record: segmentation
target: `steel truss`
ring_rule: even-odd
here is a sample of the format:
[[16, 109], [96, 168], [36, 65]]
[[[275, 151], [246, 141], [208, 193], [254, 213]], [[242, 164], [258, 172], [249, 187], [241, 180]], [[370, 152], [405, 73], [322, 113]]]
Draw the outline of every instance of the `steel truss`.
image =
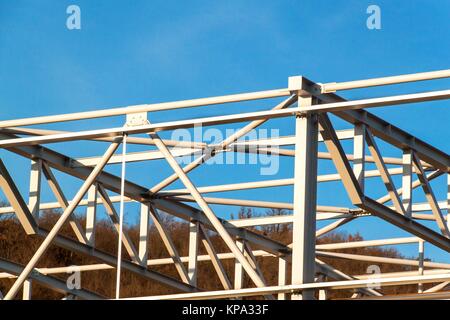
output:
[[[380, 286], [418, 285], [418, 294], [398, 296], [407, 299], [448, 298], [450, 293], [443, 291], [450, 282], [450, 264], [424, 261], [424, 242], [450, 253], [450, 236], [449, 229], [450, 191], [446, 200], [438, 201], [431, 185], [433, 180], [446, 175], [450, 190], [450, 155], [434, 147], [370, 113], [368, 108], [450, 99], [450, 90], [408, 94], [349, 101], [334, 93], [338, 91], [450, 77], [449, 70], [339, 83], [319, 84], [300, 76], [289, 77], [288, 88], [225, 96], [22, 119], [0, 121], [0, 147], [10, 153], [30, 159], [30, 192], [27, 200], [20, 192], [4, 163], [0, 158], [0, 186], [10, 206], [0, 208], [0, 214], [15, 214], [26, 234], [41, 237], [42, 243], [25, 266], [0, 258], [0, 278], [13, 278], [15, 282], [4, 295], [4, 299], [14, 299], [21, 289], [25, 300], [31, 298], [32, 282], [37, 282], [58, 291], [84, 299], [101, 299], [105, 297], [85, 289], [71, 289], [53, 275], [72, 271], [74, 266], [38, 268], [37, 264], [50, 246], [55, 245], [95, 258], [100, 263], [76, 267], [82, 272], [118, 269], [117, 299], [212, 299], [262, 296], [268, 299], [326, 299], [328, 290], [352, 289], [356, 292], [351, 299], [390, 299], [368, 285], [375, 281], [367, 275], [347, 275], [319, 259], [328, 258], [413, 266], [417, 271], [380, 274], [376, 282]], [[282, 157], [293, 157], [293, 178], [242, 182], [222, 185], [196, 186], [187, 174], [219, 154], [230, 153], [268, 153]], [[355, 219], [364, 219], [369, 216], [378, 217], [414, 236], [408, 237], [316, 245], [316, 238], [328, 233]], [[276, 98], [284, 99], [270, 110], [156, 123], [148, 123], [148, 113], [162, 111]], [[178, 141], [160, 138], [159, 132], [201, 125], [205, 127], [247, 122], [241, 129], [217, 144], [209, 144], [202, 141]], [[144, 297], [124, 297], [120, 295], [120, 274], [121, 268], [174, 289], [178, 294]], [[125, 177], [125, 163], [165, 159], [174, 173], [153, 186], [142, 186]], [[95, 243], [96, 207], [103, 205], [119, 236], [119, 240], [130, 258], [120, 258], [122, 254], [112, 255], [98, 250]], [[280, 187], [291, 186], [293, 191], [293, 203], [208, 197], [207, 193]], [[350, 254], [338, 251], [349, 248], [406, 244], [419, 243], [419, 260]], [[211, 204], [293, 210], [291, 215], [229, 220], [217, 217]], [[121, 127], [70, 132], [28, 126], [113, 117], [126, 117], [125, 125]], [[242, 139], [246, 134], [274, 118], [292, 118], [295, 122], [295, 135], [276, 138], [249, 140]], [[45, 145], [87, 140], [109, 145], [101, 156], [73, 158], [55, 151]], [[189, 222], [189, 255], [181, 257], [160, 215], [161, 211]], [[341, 181], [351, 203], [349, 207], [319, 205], [316, 199], [317, 183]], [[141, 203], [139, 243], [134, 243], [123, 228], [124, 205], [130, 202]], [[293, 240], [288, 246], [248, 228], [271, 224], [292, 224]], [[210, 261], [223, 287], [222, 291], [206, 291], [198, 286], [198, 263]], [[279, 262], [278, 285], [270, 286], [265, 279], [257, 261], [266, 257], [277, 258]], [[152, 221], [168, 254], [167, 258], [154, 259], [148, 251], [148, 234]], [[84, 181], [72, 199], [66, 199], [65, 193], [53, 172], [58, 171]], [[39, 226], [39, 211], [58, 208], [63, 210], [55, 225], [48, 232]], [[372, 197], [364, 181], [373, 178], [382, 180], [388, 194], [378, 199]], [[41, 202], [41, 177], [47, 181], [56, 198], [57, 202]], [[337, 174], [318, 175], [318, 161], [333, 161]], [[174, 264], [179, 279], [152, 270], [152, 266]], [[401, 158], [383, 156], [380, 141], [401, 151]], [[217, 252], [211, 239], [211, 232], [222, 238], [229, 251]], [[82, 226], [74, 217], [74, 209], [86, 206], [86, 225]], [[77, 239], [70, 239], [59, 234], [62, 227], [68, 221]], [[351, 125], [352, 129], [336, 130], [332, 121], [336, 116]], [[412, 195], [416, 188], [423, 188], [427, 203], [414, 202]], [[120, 163], [123, 169], [121, 177], [105, 171], [109, 165]], [[126, 145], [153, 146], [147, 151], [126, 153]], [[222, 262], [228, 259], [235, 261], [234, 275], [227, 274]], [[182, 168], [176, 158], [194, 154], [194, 161]], [[342, 143], [345, 139], [353, 142], [353, 154], [347, 153]], [[252, 280], [252, 287], [244, 288], [243, 277], [245, 273]], [[316, 221], [333, 220], [329, 224], [317, 230]], [[185, 188], [166, 189], [179, 179]], [[436, 229], [425, 226], [423, 220], [436, 222]], [[395, 186], [393, 176], [401, 176], [401, 186]], [[423, 290], [422, 283], [438, 283], [427, 290]], [[204, 246], [207, 255], [199, 255], [199, 246]], [[365, 170], [368, 163], [375, 165], [376, 169]], [[322, 143], [328, 152], [317, 151]], [[121, 203], [119, 213], [113, 204]], [[115, 154], [121, 144], [122, 154]]]

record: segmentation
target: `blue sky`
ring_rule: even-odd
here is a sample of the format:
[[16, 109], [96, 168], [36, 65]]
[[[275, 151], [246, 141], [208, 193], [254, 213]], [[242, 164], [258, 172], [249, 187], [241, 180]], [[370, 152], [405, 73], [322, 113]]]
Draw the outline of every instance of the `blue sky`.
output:
[[[14, 1], [0, 0], [0, 108], [3, 119], [9, 119], [98, 109], [286, 87], [288, 76], [301, 75], [322, 83], [443, 69], [448, 69], [450, 42], [450, 1], [349, 1], [162, 1]], [[449, 109], [445, 102], [380, 108], [371, 111], [407, 131], [449, 153], [448, 134]], [[214, 176], [209, 168], [193, 172], [191, 177], [199, 186], [258, 179], [258, 169], [235, 165], [231, 169], [221, 166], [221, 174]], [[420, 83], [342, 92], [346, 98], [361, 98], [449, 88], [450, 80], [438, 80], [428, 83]], [[151, 120], [156, 122], [175, 119], [217, 115], [245, 111], [245, 107], [233, 105], [150, 115]], [[360, 231], [367, 239], [404, 235], [401, 231], [375, 219], [366, 219], [350, 224], [345, 229], [351, 232]], [[151, 186], [172, 172], [162, 161], [154, 164], [130, 164], [129, 175], [138, 175], [143, 185]], [[279, 201], [290, 201], [290, 188], [280, 188], [273, 192], [233, 193], [218, 196]], [[20, 160], [1, 153], [26, 195], [28, 161]], [[345, 193], [336, 190], [337, 184], [319, 185], [319, 199], [324, 204], [345, 205]], [[66, 25], [66, 7], [72, 3], [81, 7], [81, 30], [67, 30]], [[366, 26], [366, 8], [374, 3], [381, 8], [382, 30], [369, 30]], [[292, 176], [290, 160], [281, 159], [280, 177]], [[292, 134], [292, 122], [274, 122], [282, 134]], [[427, 246], [427, 256], [450, 261], [440, 250]], [[99, 154], [101, 149], [88, 146], [77, 157]], [[98, 126], [120, 126], [124, 119], [112, 119], [111, 122], [97, 121]], [[268, 109], [272, 104], [268, 102], [262, 105], [248, 104], [252, 111]], [[87, 124], [69, 124], [63, 129], [72, 130], [90, 128]], [[239, 208], [214, 207], [221, 216]], [[73, 147], [51, 146], [59, 150], [73, 153]], [[442, 200], [445, 193], [442, 182], [440, 190], [436, 186], [436, 193]], [[415, 255], [415, 248], [408, 246], [404, 252], [409, 255]], [[380, 196], [385, 191], [378, 186], [373, 188]], [[398, 150], [385, 150], [399, 156]], [[130, 221], [134, 211], [129, 209]], [[69, 188], [74, 192], [76, 183]], [[319, 170], [328, 170], [326, 165]]]

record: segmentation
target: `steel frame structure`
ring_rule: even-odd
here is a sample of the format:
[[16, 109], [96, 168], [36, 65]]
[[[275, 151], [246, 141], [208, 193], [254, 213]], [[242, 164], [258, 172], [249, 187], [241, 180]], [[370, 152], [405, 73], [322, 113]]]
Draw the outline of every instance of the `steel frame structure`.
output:
[[[117, 269], [116, 299], [215, 299], [263, 296], [267, 299], [315, 299], [317, 292], [320, 299], [326, 299], [328, 290], [352, 289], [356, 292], [351, 299], [419, 299], [450, 298], [450, 293], [443, 291], [450, 282], [450, 264], [424, 261], [424, 242], [450, 253], [449, 215], [450, 205], [450, 155], [368, 112], [368, 108], [450, 99], [450, 90], [408, 94], [348, 101], [335, 93], [339, 91], [450, 77], [450, 70], [414, 74], [339, 83], [319, 84], [301, 76], [289, 77], [288, 88], [225, 96], [22, 119], [0, 121], [0, 146], [3, 150], [31, 160], [29, 199], [22, 195], [4, 163], [0, 158], [0, 186], [10, 206], [0, 208], [0, 214], [14, 214], [27, 234], [41, 237], [43, 241], [25, 267], [0, 257], [0, 278], [13, 278], [15, 283], [3, 294], [5, 300], [14, 299], [22, 289], [24, 299], [30, 299], [33, 281], [59, 291], [85, 299], [103, 299], [99, 294], [83, 289], [69, 289], [63, 282], [51, 275], [69, 272], [73, 266], [38, 268], [37, 264], [51, 244], [92, 257], [101, 263], [76, 267], [81, 271]], [[282, 157], [293, 157], [293, 177], [288, 179], [249, 181], [223, 185], [195, 186], [188, 174], [221, 152], [268, 153]], [[377, 217], [409, 233], [411, 237], [316, 245], [316, 238], [328, 233], [355, 219], [364, 219], [369, 216]], [[376, 282], [380, 286], [418, 285], [418, 294], [395, 297], [386, 296], [368, 286], [375, 281], [367, 275], [347, 275], [319, 259], [329, 258], [414, 266], [418, 271], [380, 274]], [[275, 98], [284, 99], [270, 110], [156, 123], [148, 123], [149, 113], [153, 112]], [[179, 141], [162, 139], [157, 132], [197, 126], [215, 126], [241, 122], [249, 122], [219, 144], [208, 144], [202, 141]], [[120, 295], [120, 274], [121, 268], [175, 289], [178, 294], [144, 297], [124, 297]], [[153, 186], [142, 186], [125, 177], [125, 164], [131, 162], [151, 161], [164, 158], [175, 173]], [[293, 203], [206, 197], [207, 193], [280, 187], [291, 186], [293, 191]], [[97, 249], [95, 243], [96, 207], [102, 204], [119, 234], [119, 254], [111, 255]], [[340, 249], [401, 244], [418, 243], [419, 260], [399, 259], [342, 253]], [[229, 220], [219, 218], [211, 208], [212, 204], [293, 210], [291, 215]], [[125, 125], [121, 127], [70, 132], [45, 129], [31, 126], [113, 117], [125, 117]], [[292, 118], [295, 122], [295, 136], [254, 140], [242, 140], [248, 132], [275, 118]], [[109, 145], [100, 157], [74, 158], [52, 150], [47, 144], [86, 140]], [[189, 222], [189, 255], [181, 257], [160, 216], [160, 211]], [[326, 206], [317, 204], [317, 183], [340, 180], [351, 202], [349, 207]], [[123, 228], [124, 205], [129, 202], [141, 203], [139, 243], [134, 243]], [[292, 224], [293, 237], [291, 245], [284, 245], [248, 228], [271, 224]], [[197, 286], [198, 263], [210, 260], [224, 290], [206, 292]], [[268, 286], [258, 265], [258, 258], [275, 257], [279, 262], [278, 286]], [[149, 221], [154, 224], [169, 255], [167, 258], [153, 259], [148, 251]], [[59, 171], [84, 181], [72, 199], [68, 200], [53, 171]], [[38, 219], [40, 210], [62, 208], [62, 213], [49, 232], [41, 228]], [[441, 201], [437, 200], [430, 182], [441, 176], [447, 176], [448, 198]], [[381, 179], [388, 193], [379, 199], [370, 196], [365, 179]], [[151, 266], [173, 263], [178, 273], [178, 279], [153, 271]], [[41, 177], [48, 183], [58, 202], [41, 202]], [[338, 173], [318, 175], [318, 162], [331, 160]], [[401, 151], [401, 158], [383, 156], [379, 140]], [[210, 238], [211, 231], [216, 234], [226, 243], [229, 252], [217, 252]], [[74, 217], [74, 209], [86, 205], [86, 225], [82, 226]], [[62, 237], [59, 233], [66, 221], [70, 224], [77, 240]], [[126, 153], [126, 144], [157, 147], [153, 150]], [[412, 195], [415, 188], [423, 188], [427, 203], [414, 202]], [[345, 130], [336, 130], [331, 121], [338, 117], [353, 127]], [[110, 174], [106, 167], [117, 162], [122, 164], [122, 176]], [[235, 260], [234, 275], [227, 274], [222, 261], [228, 259]], [[195, 154], [194, 161], [182, 168], [176, 158]], [[343, 139], [353, 142], [353, 155], [344, 152]], [[243, 274], [249, 275], [254, 287], [243, 288]], [[178, 179], [185, 189], [166, 189]], [[316, 221], [333, 220], [329, 224], [317, 230]], [[423, 220], [436, 222], [435, 230], [422, 224]], [[424, 292], [422, 283], [439, 283]], [[393, 179], [396, 175], [401, 177], [401, 186], [396, 186]], [[122, 245], [130, 258], [120, 258]], [[199, 246], [205, 246], [207, 255], [199, 255]], [[376, 165], [375, 170], [364, 170], [368, 163]], [[323, 144], [328, 152], [319, 152], [319, 144]], [[122, 154], [115, 154], [122, 143]], [[292, 276], [287, 278], [289, 266]], [[120, 201], [119, 213], [115, 206]]]

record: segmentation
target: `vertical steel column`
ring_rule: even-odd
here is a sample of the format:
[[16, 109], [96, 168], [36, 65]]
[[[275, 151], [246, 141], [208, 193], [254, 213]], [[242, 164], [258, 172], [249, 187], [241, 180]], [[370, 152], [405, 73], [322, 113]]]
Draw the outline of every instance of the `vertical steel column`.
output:
[[354, 151], [353, 170], [356, 178], [361, 188], [362, 192], [364, 192], [365, 168], [365, 146], [366, 126], [363, 124], [356, 124], [354, 128]]
[[189, 280], [191, 285], [197, 286], [197, 278], [198, 256], [199, 230], [199, 221], [191, 221], [189, 224], [189, 245], [188, 274]]
[[149, 207], [148, 203], [141, 203], [140, 216], [140, 224], [139, 243], [139, 247], [138, 251], [140, 264], [144, 267], [147, 267], [148, 253], [148, 243], [150, 215], [149, 214]]
[[[321, 289], [320, 291], [319, 289], [319, 300], [327, 300], [327, 291], [325, 289]], [[316, 282], [324, 282], [326, 281], [326, 277], [323, 275], [319, 275]]]
[[122, 144], [122, 152], [121, 175], [120, 198], [119, 225], [118, 246], [117, 262], [116, 279], [116, 291], [115, 298], [118, 299], [120, 298], [120, 285], [121, 273], [122, 251], [123, 224], [124, 216], [124, 199], [125, 185], [126, 163], [126, 141], [128, 135], [124, 134]]
[[32, 294], [32, 280], [26, 280], [23, 284], [23, 300], [31, 300]]
[[[318, 132], [318, 120], [316, 114], [308, 114], [296, 116], [296, 131], [294, 180], [293, 211], [293, 236], [292, 259], [292, 284], [314, 283], [315, 269], [316, 197], [317, 187], [317, 162]], [[307, 107], [312, 105], [312, 99], [311, 95], [307, 95], [302, 89], [305, 81], [302, 77], [289, 77], [289, 90], [297, 92], [298, 98], [298, 105], [301, 107]], [[291, 298], [296, 300], [301, 299], [314, 299], [314, 290], [305, 290], [300, 294], [292, 294]]]
[[97, 184], [95, 183], [88, 189], [88, 202], [86, 212], [86, 237], [89, 245], [93, 247], [95, 246], [95, 232], [96, 224], [97, 202]]
[[41, 187], [42, 159], [38, 159], [36, 160], [31, 160], [30, 184], [29, 195], [29, 202], [28, 204], [30, 212], [38, 225], [39, 217], [40, 199]]
[[[424, 273], [424, 241], [420, 239], [418, 243], [418, 251], [419, 267], [418, 269], [419, 275], [423, 275]], [[418, 293], [422, 293], [423, 291], [423, 285], [420, 281], [418, 284]]]
[[[240, 263], [238, 259], [235, 259], [234, 279], [234, 289], [242, 289], [243, 287], [243, 276], [244, 276], [242, 264]], [[243, 240], [236, 240], [236, 244], [240, 251], [244, 253], [244, 244]]]
[[447, 176], [447, 213], [446, 217], [447, 221], [447, 227], [450, 231], [450, 173], [448, 173]]
[[411, 218], [412, 212], [411, 213], [412, 203], [412, 165], [413, 167], [412, 160], [412, 149], [408, 149], [403, 151], [402, 161], [403, 163], [402, 187], [402, 200], [403, 206], [405, 210], [405, 216]]
[[[278, 260], [278, 286], [283, 286], [287, 284], [287, 262], [285, 257], [279, 257]], [[278, 300], [286, 300], [286, 293], [278, 293], [278, 297], [277, 295]]]

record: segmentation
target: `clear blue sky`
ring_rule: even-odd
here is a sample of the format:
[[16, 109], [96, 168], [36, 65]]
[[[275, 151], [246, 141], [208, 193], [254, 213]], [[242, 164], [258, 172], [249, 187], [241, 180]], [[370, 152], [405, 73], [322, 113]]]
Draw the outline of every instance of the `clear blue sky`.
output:
[[[360, 0], [310, 1], [81, 1], [14, 1], [0, 0], [0, 108], [3, 119], [7, 119], [100, 109], [104, 108], [286, 87], [289, 75], [304, 75], [318, 82], [342, 81], [449, 68], [450, 32], [450, 2], [434, 0], [422, 1], [364, 1]], [[450, 117], [448, 101], [377, 109], [372, 111], [392, 123], [447, 152], [449, 148], [448, 124]], [[450, 80], [440, 80], [430, 83], [420, 83], [342, 93], [349, 98], [359, 98], [408, 92], [449, 89]], [[232, 169], [221, 167], [224, 173], [213, 179], [208, 170], [192, 173], [192, 177], [200, 186], [257, 179], [258, 170], [234, 165]], [[375, 219], [363, 219], [344, 228], [351, 232], [360, 231], [367, 239], [404, 235], [397, 229]], [[129, 175], [140, 173], [138, 181], [149, 187], [171, 172], [169, 167], [162, 165], [134, 165]], [[290, 188], [280, 188], [275, 192], [231, 193], [224, 196], [281, 201], [291, 201]], [[28, 181], [28, 163], [2, 154], [25, 195]], [[220, 106], [180, 112], [174, 115], [183, 118], [214, 115], [244, 111], [236, 105], [226, 109]], [[343, 205], [344, 193], [335, 191], [333, 185], [320, 185], [319, 198], [322, 203]], [[366, 26], [366, 9], [371, 3], [381, 7], [382, 30], [369, 30]], [[66, 7], [72, 3], [81, 7], [81, 30], [67, 30], [66, 25]], [[78, 153], [56, 147], [80, 157], [99, 154], [99, 149], [89, 147]], [[445, 261], [450, 259], [440, 251], [427, 245], [427, 255]], [[288, 177], [293, 174], [288, 161], [284, 159], [280, 177]], [[175, 116], [162, 113], [152, 115], [153, 121], [165, 121]], [[108, 124], [98, 120], [99, 125], [120, 126], [122, 119], [116, 119]], [[224, 217], [232, 209], [213, 206]], [[442, 198], [446, 194], [442, 184], [435, 192]], [[406, 247], [405, 254], [415, 255], [415, 248]], [[283, 124], [279, 132], [293, 134]], [[87, 128], [68, 125], [65, 129]], [[385, 190], [375, 188], [380, 195]]]

